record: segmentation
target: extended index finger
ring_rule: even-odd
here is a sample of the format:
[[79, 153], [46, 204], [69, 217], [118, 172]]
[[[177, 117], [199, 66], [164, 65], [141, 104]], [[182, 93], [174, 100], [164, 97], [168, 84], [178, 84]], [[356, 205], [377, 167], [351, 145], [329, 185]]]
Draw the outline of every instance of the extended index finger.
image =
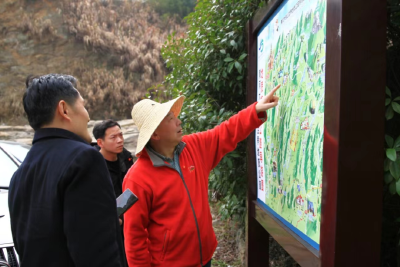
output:
[[268, 93], [268, 96], [270, 96], [274, 95], [276, 91], [280, 88], [281, 85], [280, 84], [277, 86]]

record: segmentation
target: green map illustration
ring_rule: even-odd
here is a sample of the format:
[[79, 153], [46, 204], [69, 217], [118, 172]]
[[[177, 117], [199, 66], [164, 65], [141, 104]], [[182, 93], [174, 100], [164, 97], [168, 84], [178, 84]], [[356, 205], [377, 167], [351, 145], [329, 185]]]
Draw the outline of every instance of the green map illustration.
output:
[[266, 94], [277, 85], [282, 85], [276, 94], [280, 99], [277, 107], [268, 111], [268, 120], [257, 132], [257, 143], [260, 150], [257, 156], [261, 163], [259, 169], [265, 193], [260, 195], [265, 199], [260, 198], [269, 207], [294, 227], [303, 233], [318, 244], [320, 236], [323, 144], [325, 87], [326, 15], [326, 0], [299, 0], [293, 1], [287, 0], [282, 4], [287, 6], [277, 11], [263, 30], [265, 34], [259, 36], [258, 87], [259, 98]]

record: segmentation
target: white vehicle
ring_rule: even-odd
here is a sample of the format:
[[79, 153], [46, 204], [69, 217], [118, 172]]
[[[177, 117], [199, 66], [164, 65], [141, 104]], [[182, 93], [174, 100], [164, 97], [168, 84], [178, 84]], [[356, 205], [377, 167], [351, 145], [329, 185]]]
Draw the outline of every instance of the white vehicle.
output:
[[18, 168], [25, 158], [26, 155], [30, 148], [30, 146], [14, 142], [4, 141], [0, 141], [0, 217], [0, 266], [20, 267], [19, 258], [14, 246], [11, 229], [10, 218], [8, 206], [8, 190], [11, 178], [13, 174]]

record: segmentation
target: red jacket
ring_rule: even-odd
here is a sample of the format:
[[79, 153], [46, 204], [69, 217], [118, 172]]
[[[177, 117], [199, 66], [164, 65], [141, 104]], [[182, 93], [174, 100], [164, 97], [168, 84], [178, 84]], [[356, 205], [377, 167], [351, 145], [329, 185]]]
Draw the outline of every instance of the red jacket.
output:
[[208, 200], [208, 180], [210, 171], [217, 165], [224, 155], [236, 148], [237, 143], [244, 139], [255, 129], [263, 123], [258, 117], [253, 104], [211, 130], [185, 136], [181, 139], [186, 144], [179, 157], [180, 166], [183, 177], [175, 170], [164, 165], [158, 167], [154, 165], [145, 149], [125, 177], [123, 185], [124, 190], [128, 188], [139, 197], [139, 201], [135, 204], [125, 213], [124, 230], [126, 255], [130, 266], [173, 266], [186, 267], [203, 265], [210, 261], [217, 246], [217, 242], [212, 225], [212, 220]]

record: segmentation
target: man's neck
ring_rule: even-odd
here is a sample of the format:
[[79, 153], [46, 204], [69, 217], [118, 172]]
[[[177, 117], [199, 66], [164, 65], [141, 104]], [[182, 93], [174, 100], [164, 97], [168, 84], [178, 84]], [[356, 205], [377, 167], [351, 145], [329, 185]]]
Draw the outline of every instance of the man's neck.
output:
[[168, 158], [173, 159], [174, 157], [174, 153], [176, 146], [174, 147], [161, 146], [157, 144], [151, 143], [153, 144], [150, 144], [152, 149], [163, 156]]
[[107, 161], [111, 161], [112, 162], [117, 161], [118, 157], [117, 154], [108, 152], [109, 151], [105, 151], [102, 147], [102, 149], [100, 149], [100, 152]]

